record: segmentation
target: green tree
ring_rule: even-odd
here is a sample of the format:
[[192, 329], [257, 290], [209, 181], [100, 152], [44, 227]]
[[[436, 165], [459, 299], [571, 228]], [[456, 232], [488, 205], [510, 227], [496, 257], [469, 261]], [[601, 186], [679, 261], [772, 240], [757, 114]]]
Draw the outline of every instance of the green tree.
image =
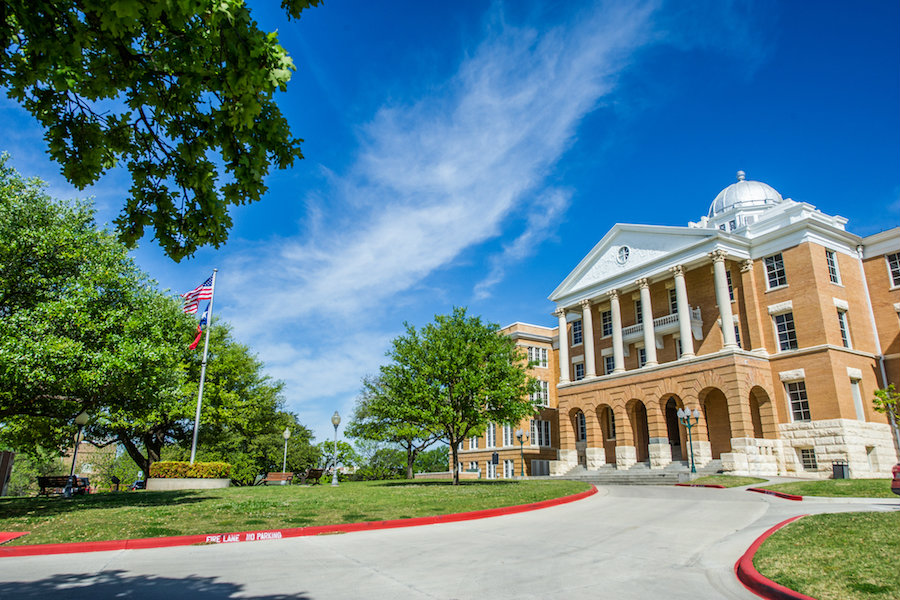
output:
[[394, 408], [394, 400], [390, 395], [390, 391], [383, 386], [379, 378], [368, 377], [363, 380], [363, 388], [359, 396], [346, 432], [349, 437], [375, 441], [388, 442], [399, 446], [405, 454], [406, 476], [409, 480], [414, 477], [414, 465], [417, 455], [440, 439], [442, 432], [431, 430], [399, 418]]
[[874, 408], [876, 411], [887, 415], [888, 421], [895, 439], [895, 449], [900, 461], [900, 391], [896, 390], [895, 385], [891, 383], [885, 388], [874, 391], [875, 397], [873, 400]]
[[384, 395], [392, 400], [393, 419], [420, 428], [423, 437], [433, 432], [451, 447], [454, 485], [459, 483], [458, 460], [458, 446], [465, 437], [480, 434], [488, 423], [516, 423], [535, 412], [535, 407], [527, 395], [537, 391], [537, 381], [526, 374], [527, 361], [512, 339], [498, 334], [496, 324], [483, 323], [479, 317], [468, 317], [465, 308], [455, 308], [451, 315], [436, 315], [435, 321], [418, 330], [406, 323], [406, 334], [394, 339], [388, 355], [393, 362], [381, 367], [379, 379]]
[[417, 456], [415, 466], [415, 473], [445, 472], [449, 470], [449, 449], [442, 445], [422, 452]]
[[[274, 33], [261, 32], [243, 0], [116, 0], [4, 0], [0, 5], [0, 85], [43, 125], [50, 156], [61, 165], [62, 174], [79, 189], [94, 183], [109, 169], [123, 162], [133, 179], [130, 194], [116, 223], [121, 240], [131, 245], [142, 237], [145, 227], [153, 227], [158, 242], [175, 261], [193, 254], [198, 246], [224, 244], [230, 227], [229, 206], [258, 200], [267, 189], [263, 181], [272, 164], [283, 170], [301, 158], [300, 139], [292, 137], [287, 122], [273, 100], [274, 91], [285, 89], [295, 67]], [[281, 0], [288, 17], [298, 19], [302, 10], [319, 4], [321, 0]]]
[[[350, 443], [342, 440], [338, 440], [337, 445], [337, 466], [353, 469], [360, 465], [362, 461], [359, 455]], [[320, 465], [326, 470], [331, 470], [334, 465], [334, 454], [335, 442], [332, 440], [326, 440], [317, 444], [320, 458]]]
[[58, 424], [72, 419], [78, 412], [123, 403], [150, 403], [181, 385], [177, 367], [182, 353], [173, 340], [177, 333], [190, 334], [192, 319], [180, 313], [174, 301], [156, 291], [153, 282], [137, 269], [124, 247], [109, 234], [96, 228], [89, 204], [54, 202], [44, 193], [40, 180], [24, 180], [8, 166], [6, 156], [0, 158], [0, 422], [6, 422], [3, 433], [29, 435], [8, 420], [25, 416], [44, 418], [30, 433], [41, 436], [46, 447], [67, 443], [74, 429], [61, 430]]

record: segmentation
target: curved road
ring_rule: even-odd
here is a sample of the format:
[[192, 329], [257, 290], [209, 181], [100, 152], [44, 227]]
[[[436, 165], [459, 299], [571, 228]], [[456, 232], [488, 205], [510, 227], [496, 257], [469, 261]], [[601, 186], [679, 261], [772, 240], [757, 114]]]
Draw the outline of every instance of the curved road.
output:
[[796, 514], [858, 510], [899, 510], [898, 500], [794, 502], [734, 489], [729, 490], [646, 486], [609, 486], [588, 499], [548, 509], [481, 520], [397, 529], [245, 543], [0, 559], [0, 598], [142, 598], [162, 600], [240, 598], [267, 600], [353, 598], [481, 598], [522, 600], [532, 598], [653, 598], [682, 599], [715, 598], [756, 599], [734, 578], [733, 565], [755, 538], [776, 523]]

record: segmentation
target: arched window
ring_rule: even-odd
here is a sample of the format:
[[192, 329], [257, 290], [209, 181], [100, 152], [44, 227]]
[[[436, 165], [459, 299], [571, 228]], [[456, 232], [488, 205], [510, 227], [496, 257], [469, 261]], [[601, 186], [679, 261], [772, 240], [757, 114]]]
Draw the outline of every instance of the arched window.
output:
[[585, 416], [583, 412], [579, 411], [576, 416], [576, 441], [581, 442], [586, 441], [586, 421]]

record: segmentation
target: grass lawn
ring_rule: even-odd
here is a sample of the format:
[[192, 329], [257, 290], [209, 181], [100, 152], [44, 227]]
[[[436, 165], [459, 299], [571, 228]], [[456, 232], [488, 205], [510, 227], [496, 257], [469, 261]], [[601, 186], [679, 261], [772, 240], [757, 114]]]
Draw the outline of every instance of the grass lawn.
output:
[[897, 558], [900, 554], [900, 512], [856, 513], [824, 514], [805, 517], [779, 530], [764, 542], [754, 559], [754, 565], [760, 573], [778, 583], [819, 600], [894, 599], [900, 597], [900, 571], [897, 567]]
[[71, 498], [0, 498], [0, 532], [31, 531], [30, 535], [11, 541], [8, 545], [93, 541], [286, 528], [408, 518], [446, 514], [530, 503], [577, 493], [589, 489], [589, 484], [571, 481], [466, 481], [455, 487], [446, 482], [387, 481], [383, 482], [346, 482], [335, 488], [329, 485], [313, 486], [232, 487], [218, 490], [101, 493]]
[[807, 496], [838, 497], [894, 498], [900, 501], [900, 497], [890, 491], [890, 479], [839, 479], [832, 480], [801, 481], [769, 485], [765, 488], [791, 494]]
[[725, 487], [738, 487], [762, 483], [768, 480], [754, 477], [723, 475], [711, 475], [697, 478], [687, 482], [693, 484], [716, 485], [721, 485]]

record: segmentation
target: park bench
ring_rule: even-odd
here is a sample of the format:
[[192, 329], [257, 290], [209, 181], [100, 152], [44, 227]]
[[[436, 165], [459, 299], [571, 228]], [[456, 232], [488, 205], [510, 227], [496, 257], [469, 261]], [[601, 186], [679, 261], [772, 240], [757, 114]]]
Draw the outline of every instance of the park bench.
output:
[[269, 472], [261, 482], [264, 486], [271, 482], [277, 482], [281, 485], [288, 485], [291, 483], [294, 474], [291, 472]]
[[301, 474], [301, 484], [306, 485], [308, 480], [312, 480], [312, 485], [320, 484], [320, 479], [324, 473], [324, 469], [310, 468], [306, 472]]
[[73, 477], [65, 476], [38, 476], [37, 478], [40, 489], [39, 495], [50, 495], [50, 493], [57, 493], [69, 497], [74, 494], [85, 494], [89, 486], [89, 482], [88, 478]]

